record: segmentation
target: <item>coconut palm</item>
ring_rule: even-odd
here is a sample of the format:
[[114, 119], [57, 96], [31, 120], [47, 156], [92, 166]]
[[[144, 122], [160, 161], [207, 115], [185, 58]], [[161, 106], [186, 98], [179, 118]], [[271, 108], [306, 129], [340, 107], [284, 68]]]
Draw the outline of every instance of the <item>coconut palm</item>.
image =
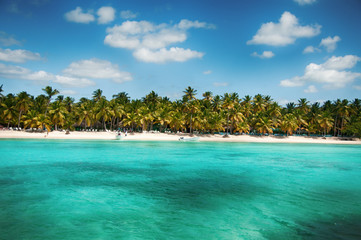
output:
[[44, 115], [45, 119], [47, 114], [47, 113], [50, 102], [52, 97], [58, 94], [60, 92], [56, 89], [53, 90], [51, 86], [46, 86], [46, 87], [42, 89], [46, 94], [47, 96], [47, 101], [48, 99], [47, 103], [46, 108]]
[[274, 124], [272, 120], [266, 116], [261, 116], [258, 120], [256, 124], [255, 125], [256, 130], [260, 133], [263, 134], [267, 134], [265, 133], [272, 134], [273, 132]]
[[185, 128], [185, 119], [183, 114], [179, 111], [175, 110], [170, 113], [170, 120], [169, 124], [171, 128], [172, 128], [175, 133], [180, 130], [184, 128]]
[[8, 94], [5, 98], [1, 105], [4, 109], [2, 113], [2, 117], [7, 123], [7, 128], [11, 127], [10, 126], [10, 123], [16, 121], [15, 119], [16, 119], [18, 112], [16, 106], [16, 100], [14, 95], [10, 94]]
[[182, 92], [186, 95], [183, 95], [183, 98], [186, 102], [191, 101], [196, 99], [195, 96], [197, 94], [197, 90], [194, 89], [189, 86]]
[[27, 127], [34, 128], [38, 128], [39, 124], [38, 123], [38, 118], [37, 120], [39, 113], [35, 110], [33, 109], [29, 111], [23, 116], [24, 129], [29, 128]]
[[102, 93], [104, 92], [100, 89], [96, 89], [98, 90], [93, 91], [93, 101], [97, 102], [103, 97]]
[[328, 131], [332, 128], [333, 124], [334, 121], [329, 112], [325, 112], [321, 115], [320, 116], [318, 122], [320, 126], [324, 131], [324, 135], [327, 135]]
[[16, 98], [17, 104], [16, 102], [16, 107], [19, 112], [18, 121], [18, 128], [20, 128], [20, 121], [23, 113], [24, 113], [29, 110], [30, 104], [30, 96], [27, 92], [23, 91], [19, 93]]
[[111, 110], [109, 106], [109, 102], [107, 101], [105, 97], [101, 97], [96, 103], [94, 107], [95, 111], [95, 118], [97, 121], [101, 120], [104, 130], [108, 130], [106, 128], [106, 124], [112, 117], [114, 113]]
[[2, 93], [3, 91], [3, 83], [0, 87], [0, 102], [1, 104], [1, 99], [4, 97]]
[[51, 123], [54, 124], [56, 132], [58, 130], [58, 126], [62, 126], [65, 124], [66, 114], [68, 114], [68, 112], [65, 106], [60, 100], [56, 101], [51, 104], [49, 112]]
[[298, 128], [297, 119], [292, 113], [286, 113], [288, 114], [284, 115], [282, 121], [281, 119], [280, 127], [282, 131], [286, 132], [286, 135], [292, 135], [294, 130], [295, 131]]

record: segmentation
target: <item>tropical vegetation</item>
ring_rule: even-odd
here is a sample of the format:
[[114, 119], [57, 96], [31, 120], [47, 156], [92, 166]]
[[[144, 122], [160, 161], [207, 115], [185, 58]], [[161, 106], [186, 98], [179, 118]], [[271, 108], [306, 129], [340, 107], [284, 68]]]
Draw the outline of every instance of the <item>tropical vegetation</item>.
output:
[[172, 101], [168, 98], [159, 96], [156, 92], [152, 91], [141, 99], [131, 99], [126, 92], [121, 92], [112, 96], [112, 99], [107, 99], [100, 88], [94, 91], [91, 99], [82, 97], [77, 102], [72, 98], [59, 95], [59, 91], [48, 86], [43, 89], [44, 93], [35, 97], [24, 91], [17, 94], [11, 94], [3, 95], [3, 86], [0, 85], [0, 125], [4, 128], [40, 130], [111, 130], [128, 129], [128, 131], [138, 131], [183, 132], [204, 134], [208, 133], [212, 134], [221, 132], [225, 134], [293, 135], [352, 136], [361, 137], [361, 99], [327, 101], [322, 104], [318, 102], [311, 103], [305, 98], [301, 98], [295, 103], [289, 103], [283, 107], [276, 102], [269, 96], [258, 95], [241, 97], [236, 93], [226, 93], [222, 95], [214, 95], [208, 91], [197, 97], [197, 90], [189, 87], [184, 90], [182, 99]]

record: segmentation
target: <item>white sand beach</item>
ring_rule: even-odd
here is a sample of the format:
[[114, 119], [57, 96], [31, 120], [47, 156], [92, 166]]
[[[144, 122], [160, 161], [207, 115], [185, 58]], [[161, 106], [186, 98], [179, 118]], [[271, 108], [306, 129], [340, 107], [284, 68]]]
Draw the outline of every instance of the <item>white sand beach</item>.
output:
[[[335, 137], [329, 137], [325, 138], [319, 137], [313, 137], [291, 136], [287, 137], [269, 136], [261, 136], [239, 135], [231, 135], [227, 138], [225, 138], [221, 135], [209, 135], [194, 135], [199, 137], [199, 142], [251, 142], [274, 143], [306, 143], [329, 144], [356, 144], [361, 145], [361, 139], [347, 139], [347, 140]], [[84, 132], [72, 131], [68, 134], [63, 131], [53, 131], [48, 134], [46, 132], [42, 133], [7, 130], [0, 130], [0, 138], [33, 139], [68, 139], [91, 140], [116, 140], [116, 132]], [[121, 141], [178, 141], [180, 137], [189, 137], [189, 134], [177, 133], [179, 134], [165, 133], [135, 133], [124, 136], [123, 132]]]

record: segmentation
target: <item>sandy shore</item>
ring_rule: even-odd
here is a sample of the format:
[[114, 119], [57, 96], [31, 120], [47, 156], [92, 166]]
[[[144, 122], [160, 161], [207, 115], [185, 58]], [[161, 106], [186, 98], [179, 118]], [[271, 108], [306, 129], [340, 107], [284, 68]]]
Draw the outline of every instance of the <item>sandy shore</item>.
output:
[[[292, 136], [286, 137], [264, 136], [235, 135], [225, 138], [220, 135], [199, 135], [199, 142], [252, 142], [275, 143], [310, 143], [333, 144], [356, 144], [361, 145], [361, 140], [359, 139], [351, 141], [332, 137], [323, 138], [319, 137], [308, 137]], [[116, 134], [113, 132], [70, 132], [70, 134], [65, 134], [65, 132], [55, 131], [51, 132], [47, 135], [46, 133], [33, 133], [21, 131], [0, 130], [0, 138], [34, 139], [67, 139], [100, 140], [115, 140]], [[155, 133], [135, 133], [133, 134], [128, 134], [125, 138], [124, 134], [121, 141], [178, 141], [180, 137], [188, 137], [188, 134], [177, 134]]]

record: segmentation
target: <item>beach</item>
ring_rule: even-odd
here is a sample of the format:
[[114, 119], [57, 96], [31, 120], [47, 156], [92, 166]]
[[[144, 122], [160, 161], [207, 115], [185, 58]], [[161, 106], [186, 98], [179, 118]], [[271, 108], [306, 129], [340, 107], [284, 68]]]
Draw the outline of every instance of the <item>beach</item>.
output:
[[[193, 136], [199, 137], [199, 142], [250, 142], [273, 143], [288, 143], [333, 144], [352, 144], [361, 145], [360, 139], [353, 138], [352, 140], [349, 138], [344, 139], [335, 137], [328, 137], [324, 138], [320, 137], [294, 136], [282, 137], [284, 136], [262, 136], [240, 135], [230, 135], [225, 139], [223, 135], [215, 134], [216, 135], [208, 134], [196, 134]], [[116, 140], [116, 133], [111, 131], [105, 132], [72, 131], [68, 134], [64, 131], [53, 131], [48, 133], [18, 131], [8, 130], [0, 130], [0, 138], [17, 139], [58, 139], [101, 140]], [[126, 137], [123, 132], [121, 141], [178, 141], [180, 137], [188, 138], [190, 134], [180, 133], [175, 134], [171, 133], [145, 132], [147, 133], [128, 133]]]

